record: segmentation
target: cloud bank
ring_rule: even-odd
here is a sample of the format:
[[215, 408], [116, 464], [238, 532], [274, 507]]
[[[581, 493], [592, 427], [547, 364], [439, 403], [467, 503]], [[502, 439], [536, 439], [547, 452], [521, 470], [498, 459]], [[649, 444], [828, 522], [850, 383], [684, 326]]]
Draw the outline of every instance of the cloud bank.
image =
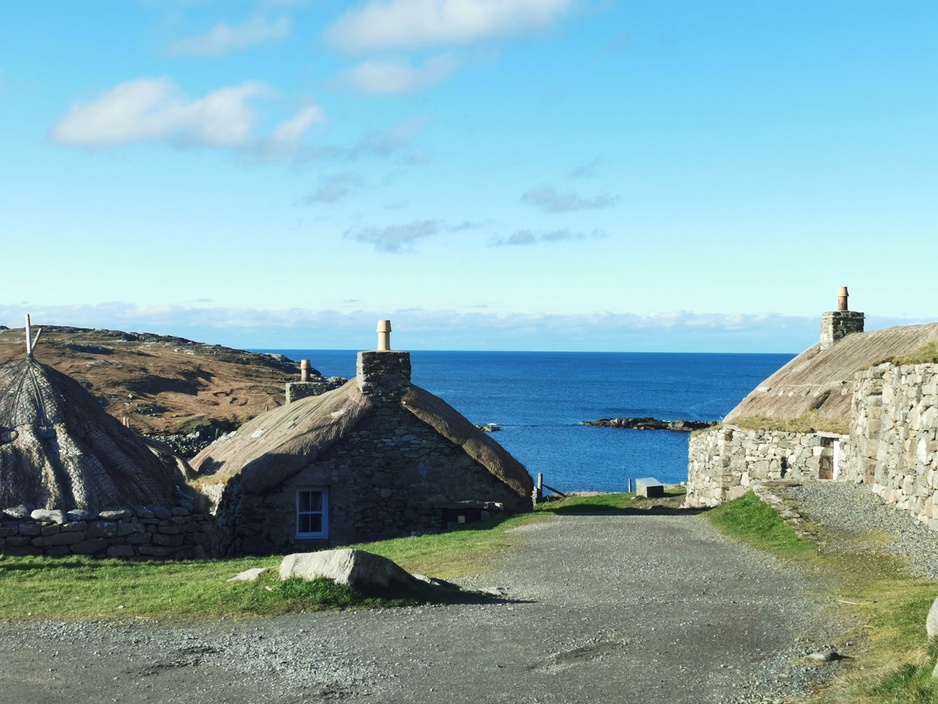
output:
[[[28, 306], [35, 325], [68, 325], [176, 335], [200, 341], [244, 348], [278, 349], [369, 349], [374, 345], [373, 332], [376, 320], [392, 318], [397, 342], [401, 349], [673, 351], [718, 352], [799, 352], [817, 341], [817, 318], [762, 314], [710, 314], [681, 311], [647, 315], [603, 312], [578, 315], [532, 314], [481, 310], [474, 312], [423, 309], [389, 310], [361, 305], [354, 311], [287, 309], [278, 310], [172, 305], [151, 306], [114, 302], [91, 306]], [[11, 327], [22, 327], [24, 307], [0, 306], [0, 322]], [[872, 318], [868, 329], [922, 321]]]

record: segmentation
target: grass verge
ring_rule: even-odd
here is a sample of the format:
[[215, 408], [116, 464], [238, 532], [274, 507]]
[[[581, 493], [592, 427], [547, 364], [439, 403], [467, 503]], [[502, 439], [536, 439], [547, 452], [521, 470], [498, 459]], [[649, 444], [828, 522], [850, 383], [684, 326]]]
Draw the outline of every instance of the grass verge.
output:
[[[229, 616], [274, 615], [292, 612], [340, 608], [400, 605], [409, 601], [398, 599], [384, 599], [327, 582], [280, 581], [275, 574], [281, 556], [177, 562], [149, 562], [93, 559], [80, 557], [56, 558], [0, 555], [0, 619], [86, 620], [116, 618], [195, 619]], [[407, 570], [447, 579], [483, 571], [495, 555], [514, 545], [507, 529], [539, 517], [536, 513], [469, 526], [457, 531], [353, 546], [391, 558]], [[254, 583], [226, 583], [227, 579], [254, 566], [275, 568]]]
[[838, 537], [836, 549], [823, 548], [797, 534], [772, 508], [750, 493], [709, 512], [708, 517], [717, 528], [739, 540], [794, 562], [809, 571], [826, 578], [832, 589], [831, 599], [843, 609], [846, 624], [855, 624], [845, 639], [861, 643], [861, 650], [845, 673], [809, 701], [813, 704], [932, 704], [938, 701], [938, 681], [931, 676], [938, 653], [938, 642], [929, 643], [925, 631], [927, 613], [938, 592], [938, 581], [907, 577], [904, 567], [896, 558], [868, 553], [866, 536]]
[[[20, 557], [0, 555], [0, 619], [84, 620], [118, 618], [190, 619], [279, 614], [324, 609], [398, 605], [406, 600], [383, 599], [326, 582], [280, 581], [272, 571], [253, 583], [226, 583], [227, 579], [251, 567], [278, 567], [281, 557], [228, 559], [184, 562], [133, 562], [76, 557], [62, 558]], [[533, 513], [470, 525], [457, 531], [369, 543], [352, 546], [390, 558], [409, 571], [447, 579], [485, 572], [493, 566], [495, 557], [515, 546], [509, 529], [532, 521], [543, 520], [556, 513], [618, 511], [642, 503], [632, 493], [570, 498], [540, 505]]]

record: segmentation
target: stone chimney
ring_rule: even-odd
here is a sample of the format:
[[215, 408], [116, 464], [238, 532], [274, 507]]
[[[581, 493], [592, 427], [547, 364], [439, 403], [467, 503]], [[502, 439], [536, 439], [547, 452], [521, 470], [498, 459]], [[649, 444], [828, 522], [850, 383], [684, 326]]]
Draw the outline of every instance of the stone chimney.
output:
[[821, 320], [821, 336], [820, 343], [822, 351], [828, 349], [844, 337], [852, 333], [863, 332], [865, 316], [863, 312], [852, 311], [848, 310], [848, 290], [846, 286], [841, 286], [838, 291], [838, 310], [823, 313]]
[[311, 396], [318, 396], [335, 389], [342, 385], [346, 380], [340, 377], [325, 378], [314, 374], [309, 360], [300, 360], [300, 382], [286, 382], [285, 390], [287, 404]]
[[363, 394], [370, 397], [387, 401], [398, 401], [407, 391], [411, 382], [411, 368], [410, 353], [391, 350], [390, 345], [391, 324], [389, 320], [383, 320], [378, 322], [378, 350], [359, 352], [357, 358], [357, 383]]

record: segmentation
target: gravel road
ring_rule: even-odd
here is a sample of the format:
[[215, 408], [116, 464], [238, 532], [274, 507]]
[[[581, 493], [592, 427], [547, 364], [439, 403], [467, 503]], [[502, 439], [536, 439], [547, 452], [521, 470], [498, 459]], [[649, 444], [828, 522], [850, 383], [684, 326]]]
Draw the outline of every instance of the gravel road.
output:
[[464, 581], [465, 586], [501, 588], [506, 599], [493, 603], [426, 606], [386, 610], [319, 613], [273, 618], [171, 626], [142, 622], [0, 624], [4, 655], [0, 662], [0, 702], [26, 704], [52, 702], [264, 702], [268, 704], [311, 701], [440, 703], [444, 702], [621, 702], [712, 703], [781, 701], [782, 694], [798, 694], [841, 666], [836, 663], [814, 664], [803, 655], [826, 646], [839, 634], [831, 607], [813, 600], [819, 586], [762, 554], [723, 538], [700, 515], [559, 516], [517, 529], [521, 549], [502, 557], [494, 573]]

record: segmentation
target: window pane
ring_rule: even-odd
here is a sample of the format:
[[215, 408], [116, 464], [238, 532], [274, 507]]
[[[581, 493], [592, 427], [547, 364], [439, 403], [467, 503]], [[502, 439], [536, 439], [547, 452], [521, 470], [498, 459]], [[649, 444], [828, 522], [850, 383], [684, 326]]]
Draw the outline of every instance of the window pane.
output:
[[305, 518], [307, 519], [308, 525], [304, 532], [313, 533], [318, 533], [322, 531], [322, 514], [308, 514]]
[[310, 514], [302, 514], [298, 516], [299, 520], [299, 526], [298, 533], [307, 533], [312, 532], [311, 527]]
[[313, 511], [322, 511], [322, 491], [313, 491], [309, 493], [309, 502], [310, 506], [308, 510]]

